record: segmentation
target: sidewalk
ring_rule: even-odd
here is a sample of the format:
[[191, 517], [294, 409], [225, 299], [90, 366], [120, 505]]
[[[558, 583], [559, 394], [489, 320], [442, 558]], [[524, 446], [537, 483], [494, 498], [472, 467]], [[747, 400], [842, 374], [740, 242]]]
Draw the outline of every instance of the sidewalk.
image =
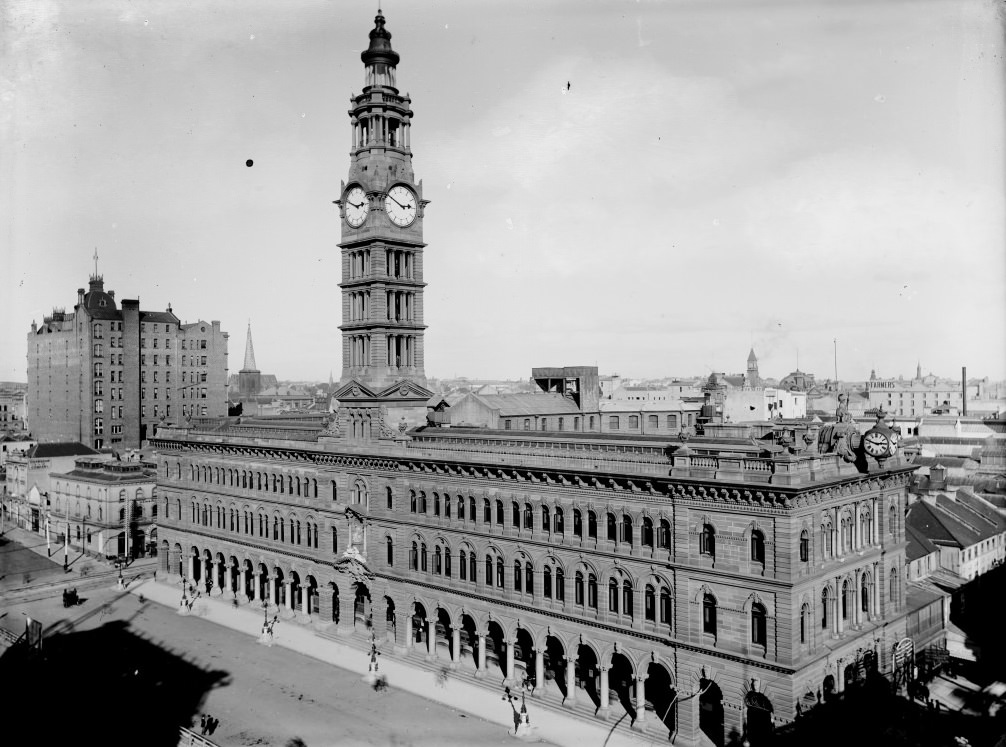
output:
[[[451, 673], [444, 684], [439, 686], [434, 672], [412, 666], [394, 656], [386, 643], [380, 662], [380, 670], [387, 678], [389, 686], [459, 709], [509, 730], [513, 729], [512, 711], [503, 699], [502, 688], [491, 689]], [[531, 735], [519, 738], [529, 742], [546, 741], [564, 747], [583, 747], [589, 745], [612, 747], [640, 747], [644, 745], [666, 745], [668, 740], [614, 728], [614, 722], [589, 721], [573, 714], [569, 715], [529, 698], [527, 703], [530, 716]], [[275, 626], [273, 644], [289, 649], [364, 676], [368, 671], [369, 656], [363, 648], [320, 635], [307, 628], [280, 620]], [[189, 614], [259, 639], [262, 630], [263, 616], [259, 609], [246, 605], [235, 607], [223, 597], [199, 597]], [[180, 609], [180, 595], [178, 586], [148, 579], [129, 583], [128, 592], [175, 609]]]

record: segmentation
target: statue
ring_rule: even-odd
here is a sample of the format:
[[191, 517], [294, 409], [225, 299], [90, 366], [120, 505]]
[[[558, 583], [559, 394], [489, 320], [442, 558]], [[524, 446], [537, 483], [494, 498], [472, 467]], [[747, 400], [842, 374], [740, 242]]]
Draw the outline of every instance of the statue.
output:
[[380, 405], [378, 411], [378, 437], [386, 439], [391, 438], [395, 438], [397, 434], [391, 426], [389, 422], [389, 417], [387, 407], [384, 405]]
[[832, 424], [823, 427], [819, 433], [818, 447], [821, 454], [836, 453], [845, 461], [852, 463], [856, 461], [861, 438], [859, 431], [847, 406], [848, 396], [844, 393], [840, 393], [838, 399], [838, 405], [836, 411], [836, 421]]
[[324, 436], [333, 436], [338, 437], [342, 436], [341, 421], [341, 411], [339, 405], [339, 401], [333, 397], [330, 402], [329, 411], [331, 417], [328, 418], [324, 421], [325, 427], [321, 435]]

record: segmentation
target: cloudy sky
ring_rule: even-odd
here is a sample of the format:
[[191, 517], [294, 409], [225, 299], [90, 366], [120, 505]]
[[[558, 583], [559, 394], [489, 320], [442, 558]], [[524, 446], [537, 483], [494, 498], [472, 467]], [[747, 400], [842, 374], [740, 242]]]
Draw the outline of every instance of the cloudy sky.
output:
[[[413, 98], [413, 162], [430, 203], [426, 215], [426, 368], [428, 376], [526, 377], [533, 365], [598, 365], [603, 373], [648, 377], [742, 371], [753, 343], [764, 375], [780, 377], [795, 368], [831, 377], [835, 338], [841, 379], [913, 374], [918, 360], [928, 372], [1006, 377], [1003, 21], [991, 0], [552, 0], [530, 4], [499, 0], [386, 0], [382, 5], [400, 62], [398, 85]], [[362, 61], [377, 3], [330, 0], [75, 1], [12, 0], [0, 7], [0, 243], [0, 380], [25, 380], [25, 333], [55, 306], [71, 309], [99, 254], [99, 269], [118, 299], [139, 297], [144, 309], [172, 308], [183, 320], [218, 319], [231, 334], [231, 369], [240, 368], [250, 318], [259, 368], [287, 380], [340, 377], [338, 188], [349, 166], [348, 98], [363, 87]]]

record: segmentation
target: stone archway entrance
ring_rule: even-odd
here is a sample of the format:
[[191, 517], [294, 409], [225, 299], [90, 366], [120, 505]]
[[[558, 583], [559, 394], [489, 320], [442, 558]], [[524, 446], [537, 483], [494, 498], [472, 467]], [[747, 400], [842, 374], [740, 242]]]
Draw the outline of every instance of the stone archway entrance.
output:
[[662, 664], [651, 662], [647, 669], [646, 693], [647, 699], [647, 707], [667, 728], [669, 737], [673, 737], [676, 730], [676, 716], [677, 710], [676, 693], [670, 673]]
[[620, 705], [633, 721], [636, 717], [636, 709], [633, 704], [634, 678], [634, 672], [631, 662], [622, 654], [616, 652], [612, 655], [611, 666], [608, 672], [609, 700], [609, 707], [615, 708], [614, 713], [618, 714], [616, 703]]
[[472, 669], [477, 669], [478, 665], [478, 642], [477, 627], [474, 620], [470, 615], [462, 614], [461, 619], [461, 648], [460, 661], [469, 663]]
[[356, 582], [355, 586], [354, 603], [353, 611], [354, 615], [354, 627], [361, 628], [370, 628], [372, 624], [371, 613], [371, 597], [369, 588], [364, 582]]
[[[607, 673], [600, 671], [597, 656], [591, 647], [582, 643], [578, 645], [575, 669], [575, 676], [576, 684], [584, 690], [595, 708], [600, 706], [599, 676], [607, 676]], [[569, 699], [570, 694], [566, 693]], [[578, 693], [576, 699], [579, 700]]]
[[565, 659], [565, 649], [561, 641], [554, 636], [547, 636], [545, 643], [544, 660], [545, 682], [537, 684], [548, 692], [554, 688], [558, 690], [563, 699], [568, 698], [567, 685], [567, 663]]
[[700, 681], [699, 712], [700, 730], [718, 747], [724, 747], [724, 714], [722, 693], [717, 683], [703, 677]]
[[515, 642], [514, 659], [515, 667], [514, 676], [516, 684], [520, 684], [526, 675], [534, 675], [534, 661], [535, 649], [532, 637], [528, 630], [521, 628], [517, 628], [515, 635]]
[[746, 740], [753, 747], [759, 747], [770, 742], [774, 730], [773, 707], [771, 701], [762, 693], [750, 690], [745, 697], [746, 719]]
[[487, 633], [485, 637], [486, 643], [486, 659], [487, 669], [491, 672], [499, 671], [502, 677], [506, 677], [506, 661], [504, 639], [504, 634], [502, 628], [498, 622], [494, 621], [490, 621], [487, 626]]

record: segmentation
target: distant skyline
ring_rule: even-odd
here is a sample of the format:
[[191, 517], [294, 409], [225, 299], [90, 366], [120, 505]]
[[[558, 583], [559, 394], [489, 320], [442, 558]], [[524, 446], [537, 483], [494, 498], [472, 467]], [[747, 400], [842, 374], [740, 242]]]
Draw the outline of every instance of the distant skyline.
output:
[[[917, 362], [937, 375], [1006, 378], [1006, 202], [1002, 10], [993, 0], [653, 0], [561, 0], [519, 5], [501, 0], [406, 2], [381, 3], [399, 62], [398, 85], [413, 98], [413, 163], [430, 202], [425, 221], [426, 373], [433, 377], [527, 379], [533, 366], [597, 365], [603, 373], [642, 378], [742, 372], [752, 345], [763, 376], [779, 379], [796, 368], [830, 379], [836, 338], [840, 380], [914, 375]], [[95, 248], [106, 287], [152, 311], [171, 306], [183, 321], [218, 319], [230, 336], [230, 372], [240, 369], [250, 318], [259, 369], [285, 380], [324, 380], [341, 374], [338, 197], [349, 167], [349, 97], [364, 84], [361, 58], [377, 5], [326, 0], [15, 2], [0, 7], [0, 143], [0, 219], [3, 283], [0, 301], [0, 380], [26, 380], [25, 335], [55, 307], [71, 308], [93, 269]]]

